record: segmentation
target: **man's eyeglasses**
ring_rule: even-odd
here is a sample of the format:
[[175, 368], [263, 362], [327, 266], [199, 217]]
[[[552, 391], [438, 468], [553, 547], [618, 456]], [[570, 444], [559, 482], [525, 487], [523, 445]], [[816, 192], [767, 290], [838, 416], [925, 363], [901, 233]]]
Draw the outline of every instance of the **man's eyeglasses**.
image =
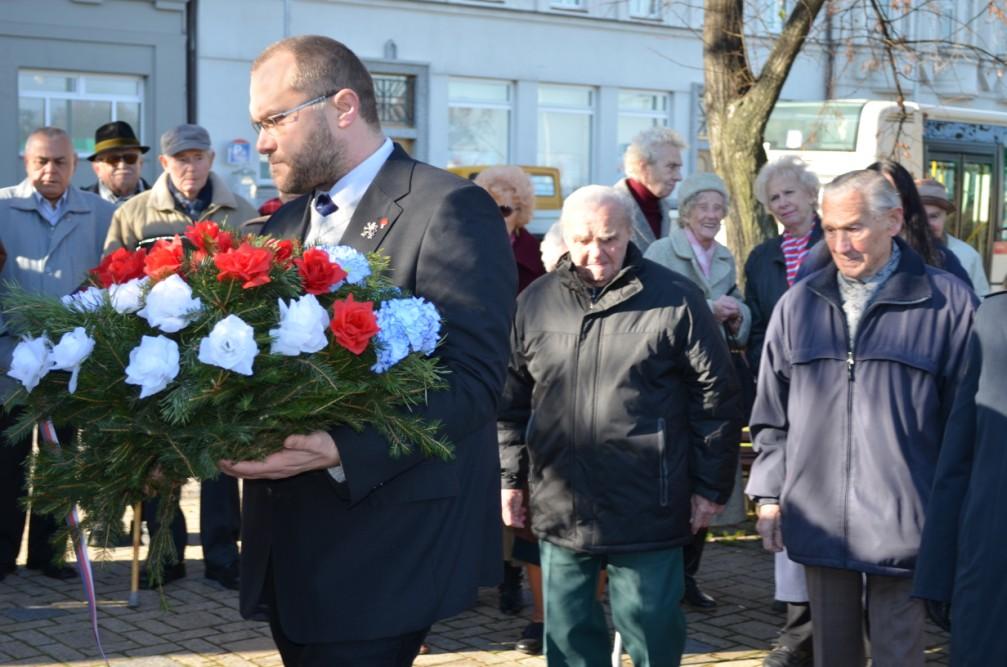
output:
[[128, 165], [133, 165], [137, 163], [140, 157], [139, 153], [123, 153], [121, 154], [109, 154], [96, 157], [95, 160], [105, 163], [112, 166], [117, 166], [121, 161]]
[[338, 90], [329, 92], [300, 104], [288, 110], [277, 113], [269, 116], [260, 121], [251, 121], [252, 128], [257, 135], [264, 130], [272, 130], [281, 124], [285, 119], [301, 110], [319, 103], [338, 93]]

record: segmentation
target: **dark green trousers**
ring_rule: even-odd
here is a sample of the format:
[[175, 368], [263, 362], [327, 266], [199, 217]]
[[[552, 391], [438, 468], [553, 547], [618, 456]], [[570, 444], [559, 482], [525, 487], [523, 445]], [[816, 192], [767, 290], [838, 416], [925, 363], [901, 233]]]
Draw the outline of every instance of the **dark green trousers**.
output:
[[677, 667], [680, 663], [685, 641], [685, 617], [679, 605], [683, 592], [683, 561], [681, 548], [598, 556], [579, 553], [540, 540], [545, 612], [545, 653], [549, 667], [610, 667], [612, 644], [602, 605], [596, 598], [597, 581], [602, 567], [607, 569], [609, 580], [609, 596], [613, 622], [635, 667]]

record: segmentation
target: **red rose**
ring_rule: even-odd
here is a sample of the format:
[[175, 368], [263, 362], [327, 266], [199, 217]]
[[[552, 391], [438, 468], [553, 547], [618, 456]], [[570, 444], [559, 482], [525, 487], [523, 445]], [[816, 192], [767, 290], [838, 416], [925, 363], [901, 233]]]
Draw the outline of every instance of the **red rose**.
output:
[[195, 250], [191, 256], [192, 265], [199, 265], [207, 258], [217, 253], [226, 251], [234, 248], [233, 236], [230, 232], [221, 230], [216, 222], [210, 220], [206, 220], [190, 225], [185, 231], [185, 236], [192, 244]]
[[212, 259], [219, 270], [218, 281], [229, 279], [242, 281], [242, 287], [246, 289], [259, 286], [270, 282], [269, 272], [272, 265], [273, 251], [267, 248], [254, 246], [246, 242], [241, 244], [236, 250], [229, 250], [217, 253]]
[[294, 246], [292, 240], [280, 240], [269, 243], [274, 251], [274, 261], [284, 268], [289, 268], [292, 264], [292, 259]]
[[182, 242], [177, 234], [172, 241], [158, 240], [145, 258], [144, 267], [144, 273], [154, 281], [158, 281], [180, 271], [184, 255]]
[[313, 248], [305, 251], [301, 258], [295, 259], [294, 263], [297, 267], [305, 291], [310, 294], [317, 295], [329, 292], [330, 288], [344, 279], [347, 274], [338, 264], [331, 262], [327, 253], [323, 250]]
[[366, 349], [370, 340], [379, 330], [373, 308], [373, 303], [369, 301], [359, 302], [355, 301], [351, 293], [345, 300], [336, 300], [333, 304], [333, 317], [329, 324], [336, 341], [342, 346], [358, 356]]
[[89, 271], [101, 287], [106, 288], [114, 284], [121, 284], [144, 276], [144, 264], [147, 252], [142, 248], [134, 252], [130, 252], [124, 248], [120, 248], [101, 259], [99, 266]]

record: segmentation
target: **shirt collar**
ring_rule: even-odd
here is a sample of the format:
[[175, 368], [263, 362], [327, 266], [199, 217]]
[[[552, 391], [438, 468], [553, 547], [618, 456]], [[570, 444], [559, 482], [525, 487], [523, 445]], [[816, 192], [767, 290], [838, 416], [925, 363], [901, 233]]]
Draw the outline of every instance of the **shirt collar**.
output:
[[343, 211], [352, 211], [360, 201], [393, 151], [393, 142], [387, 137], [377, 150], [337, 181], [328, 192], [334, 203]]
[[60, 219], [67, 204], [69, 192], [69, 186], [64, 192], [54, 205], [42, 195], [32, 185], [32, 194], [38, 210], [51, 224], [55, 225]]

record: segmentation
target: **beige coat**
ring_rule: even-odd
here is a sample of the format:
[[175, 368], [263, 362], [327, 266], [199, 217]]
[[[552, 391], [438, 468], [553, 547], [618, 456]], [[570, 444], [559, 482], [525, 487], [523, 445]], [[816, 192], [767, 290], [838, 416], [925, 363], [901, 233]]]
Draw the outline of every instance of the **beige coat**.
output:
[[[193, 222], [187, 215], [176, 208], [175, 201], [169, 188], [167, 173], [163, 173], [149, 190], [138, 194], [120, 206], [115, 213], [104, 244], [104, 253], [107, 254], [121, 247], [132, 249], [142, 240], [184, 233], [185, 229]], [[256, 209], [242, 197], [233, 194], [221, 178], [211, 171], [212, 197], [211, 204], [197, 221], [212, 220], [222, 226], [226, 226], [237, 230], [242, 223], [258, 215]]]
[[739, 345], [744, 345], [747, 341], [751, 327], [752, 318], [750, 309], [744, 303], [742, 294], [736, 284], [736, 269], [733, 256], [725, 246], [715, 242], [715, 250], [708, 279], [704, 274], [696, 258], [684, 229], [676, 225], [669, 235], [652, 243], [644, 256], [687, 277], [703, 291], [712, 308], [712, 302], [725, 294], [736, 298], [741, 304], [742, 323], [735, 337]]

